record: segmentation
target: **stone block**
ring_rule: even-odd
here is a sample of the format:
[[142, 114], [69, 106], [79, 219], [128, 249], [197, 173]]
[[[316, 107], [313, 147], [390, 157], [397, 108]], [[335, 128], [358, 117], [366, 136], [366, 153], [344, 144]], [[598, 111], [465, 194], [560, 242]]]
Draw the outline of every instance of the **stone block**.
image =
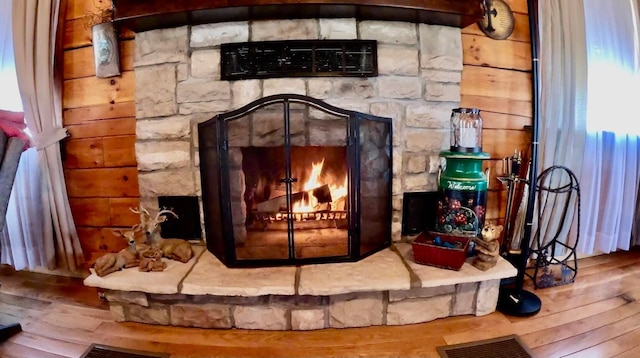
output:
[[192, 79], [187, 81], [182, 82], [177, 85], [176, 96], [178, 103], [195, 102], [200, 102], [220, 100], [231, 100], [231, 90], [229, 82], [225, 81], [215, 81], [204, 79]]
[[400, 46], [384, 45], [380, 45], [378, 48], [378, 73], [381, 75], [392, 75], [417, 76], [420, 72], [419, 52], [417, 48]]
[[230, 100], [215, 100], [204, 102], [180, 103], [178, 113], [182, 115], [197, 114], [202, 114], [221, 113], [226, 111], [230, 109]]
[[318, 120], [309, 122], [309, 144], [313, 146], [346, 146], [347, 132], [347, 121], [341, 119], [337, 120], [326, 120], [320, 121]]
[[407, 290], [399, 290], [389, 291], [389, 302], [396, 302], [409, 299], [416, 298], [426, 298], [438, 296], [449, 295], [453, 294], [456, 290], [456, 285], [445, 285], [447, 286], [425, 287], [420, 287], [414, 288]]
[[194, 48], [208, 47], [217, 46], [224, 43], [243, 42], [247, 42], [249, 38], [249, 27], [248, 22], [223, 22], [192, 26], [191, 31], [190, 46]]
[[220, 65], [221, 57], [219, 49], [208, 49], [206, 50], [196, 50], [191, 55], [191, 76], [197, 78], [207, 78], [219, 80], [220, 78]]
[[363, 327], [375, 325], [381, 325], [383, 321], [383, 297], [382, 292], [372, 292], [368, 293], [354, 293], [330, 296], [330, 327], [336, 328], [359, 327]]
[[270, 306], [235, 306], [233, 313], [236, 327], [243, 329], [281, 330], [287, 329], [287, 310], [283, 308]]
[[141, 323], [163, 325], [169, 325], [170, 321], [169, 316], [169, 309], [167, 305], [158, 304], [150, 307], [145, 307], [134, 305], [129, 305], [127, 311], [127, 321], [132, 321]]
[[109, 290], [104, 293], [106, 298], [110, 303], [112, 302], [134, 304], [145, 307], [148, 307], [149, 305], [146, 294], [142, 292], [116, 291]]
[[498, 299], [499, 293], [500, 284], [500, 280], [491, 280], [487, 281], [483, 281], [479, 283], [476, 306], [475, 316], [481, 316], [489, 314], [495, 311]]
[[428, 81], [432, 82], [451, 83], [455, 83], [459, 84], [461, 82], [461, 78], [462, 72], [459, 70], [440, 70], [431, 68], [427, 69], [422, 68], [421, 72], [421, 76]]
[[450, 147], [449, 130], [412, 129], [406, 133], [405, 138], [406, 142], [405, 143], [408, 151], [415, 151], [438, 152]]
[[374, 115], [383, 117], [392, 118], [396, 122], [403, 122], [405, 117], [405, 108], [403, 104], [399, 102], [394, 102], [391, 101], [387, 102], [378, 102], [370, 104], [370, 113]]
[[240, 81], [235, 81], [231, 83], [232, 105], [232, 109], [236, 109], [248, 104], [262, 97], [262, 82], [259, 80], [244, 80]]
[[413, 103], [406, 106], [406, 126], [408, 127], [436, 129], [450, 129], [450, 124], [451, 110], [457, 107], [458, 103]]
[[421, 68], [454, 71], [462, 71], [463, 64], [462, 57], [462, 49], [461, 30], [458, 28], [437, 25], [419, 24], [421, 57], [420, 55]]
[[253, 21], [251, 24], [251, 41], [289, 40], [303, 40], [318, 39], [319, 32], [318, 25], [318, 21], [315, 19], [292, 19], [288, 20], [268, 21]]
[[453, 295], [447, 294], [426, 298], [420, 298], [404, 300], [390, 303], [387, 308], [387, 325], [402, 325], [427, 322], [440, 318], [449, 317]]
[[119, 304], [111, 304], [110, 302], [109, 308], [113, 318], [115, 322], [122, 322], [126, 321], [124, 310], [123, 306]]
[[180, 170], [174, 170], [150, 172], [140, 172], [138, 178], [141, 197], [174, 196], [191, 196], [195, 195], [195, 183], [193, 174], [190, 169], [184, 169]]
[[134, 67], [176, 62], [186, 62], [188, 54], [188, 26], [174, 28], [160, 29], [136, 33], [135, 42]]
[[407, 174], [403, 177], [403, 189], [406, 191], [426, 191], [428, 182], [427, 176], [423, 173], [424, 174]]
[[250, 133], [251, 129], [250, 117], [243, 117], [233, 121], [229, 123], [228, 130], [228, 139], [229, 147], [246, 147], [251, 145], [251, 137]]
[[429, 101], [452, 102], [458, 103], [460, 100], [460, 88], [459, 84], [453, 83], [440, 83], [428, 82], [426, 85], [424, 98]]
[[413, 174], [418, 174], [426, 172], [427, 168], [427, 156], [423, 154], [419, 153], [405, 153], [403, 160], [403, 166], [406, 172]]
[[320, 99], [325, 99], [331, 97], [333, 93], [333, 85], [334, 81], [333, 79], [319, 78], [312, 78], [307, 80], [308, 91], [308, 95], [315, 98]]
[[232, 328], [232, 318], [230, 312], [230, 306], [226, 305], [212, 304], [175, 304], [171, 306], [171, 325], [205, 328]]
[[338, 98], [349, 99], [366, 99], [375, 96], [375, 88], [372, 79], [366, 78], [357, 78], [353, 79], [349, 78], [350, 79], [335, 79], [333, 82], [333, 96]]
[[400, 175], [402, 174], [403, 166], [403, 150], [399, 148], [393, 148], [393, 165], [392, 172], [396, 175]]
[[137, 119], [144, 118], [174, 115], [177, 111], [177, 105], [175, 100], [176, 78], [176, 70], [175, 65], [159, 65], [140, 68], [136, 69], [135, 74], [135, 79], [136, 93], [135, 97], [136, 105], [136, 115]]
[[263, 82], [263, 94], [265, 97], [270, 95], [281, 94], [289, 93], [294, 94], [306, 95], [306, 87], [305, 83], [303, 79], [295, 78], [274, 78], [270, 79], [265, 79]]
[[137, 163], [139, 171], [150, 171], [168, 169], [174, 169], [188, 167], [190, 164], [190, 142], [186, 141], [155, 141], [151, 142], [137, 142], [135, 145]]
[[470, 283], [464, 283], [456, 285], [456, 291], [452, 307], [451, 315], [453, 316], [470, 314], [474, 314], [476, 310], [476, 294], [478, 286], [478, 282], [472, 282]]
[[359, 38], [365, 40], [375, 40], [385, 44], [401, 44], [410, 45], [417, 44], [418, 39], [417, 34], [417, 29], [415, 23], [387, 21], [362, 21], [358, 24]]
[[357, 26], [355, 18], [343, 18], [333, 19], [323, 18], [319, 19], [320, 39], [357, 39]]
[[397, 99], [418, 99], [422, 97], [422, 88], [423, 86], [421, 78], [409, 77], [379, 77], [378, 80], [379, 95], [382, 97]]
[[291, 326], [292, 330], [314, 330], [321, 329], [325, 328], [325, 308], [317, 308], [315, 309], [295, 309], [291, 311]]
[[436, 174], [439, 172], [440, 168], [444, 168], [444, 167], [446, 163], [446, 159], [438, 155], [430, 155], [429, 158], [429, 164], [428, 173], [431, 174]]
[[154, 140], [184, 139], [190, 137], [190, 117], [186, 116], [172, 116], [158, 119], [146, 120], [140, 120], [136, 121], [136, 136], [138, 140]]

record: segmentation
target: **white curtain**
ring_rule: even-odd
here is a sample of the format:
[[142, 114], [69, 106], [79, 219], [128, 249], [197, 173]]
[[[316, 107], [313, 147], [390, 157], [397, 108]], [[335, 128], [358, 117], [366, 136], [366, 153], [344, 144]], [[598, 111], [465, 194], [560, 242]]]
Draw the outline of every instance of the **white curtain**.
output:
[[634, 0], [617, 0], [613, 1], [583, 0], [585, 5], [585, 18], [588, 25], [586, 35], [588, 46], [589, 80], [588, 119], [587, 138], [581, 180], [583, 191], [583, 224], [580, 233], [585, 239], [579, 245], [579, 251], [589, 254], [599, 251], [605, 253], [620, 249], [629, 250], [638, 190], [640, 164], [639, 159], [640, 143], [638, 139], [640, 128], [637, 124], [639, 116], [634, 109], [640, 90], [639, 59], [640, 55], [638, 2]]
[[[42, 206], [37, 161], [37, 153], [33, 147], [23, 152], [18, 167], [7, 209], [5, 225], [0, 233], [0, 262], [12, 265], [16, 270], [40, 268], [47, 266], [44, 254], [43, 227], [41, 218]], [[22, 107], [16, 74], [14, 56], [12, 36], [12, 0], [0, 0], [0, 80], [2, 91], [0, 95], [0, 109], [16, 112], [22, 112]]]
[[[639, 142], [640, 126], [635, 124], [639, 117], [633, 109], [640, 92], [638, 77], [639, 38], [637, 0], [571, 0], [567, 1], [540, 1], [541, 66], [542, 82], [540, 137], [540, 163], [539, 172], [553, 165], [563, 165], [573, 171], [579, 179], [581, 197], [579, 229], [573, 221], [572, 234], [579, 233], [578, 252], [584, 254], [605, 253], [630, 247], [639, 180]], [[539, 226], [543, 231], [546, 225], [552, 226], [556, 210], [548, 210]]]
[[82, 251], [70, 210], [61, 161], [59, 141], [66, 136], [66, 130], [62, 128], [61, 85], [59, 78], [54, 77], [54, 57], [60, 0], [13, 0], [13, 38], [18, 82], [27, 125], [33, 137], [33, 142], [37, 150], [38, 164], [40, 171], [40, 182], [42, 193], [42, 217], [44, 221], [44, 229], [45, 257], [47, 261], [47, 268], [77, 271], [83, 260]]
[[[585, 24], [583, 2], [578, 0], [568, 1], [539, 1], [540, 65], [540, 89], [539, 158], [538, 175], [548, 168], [559, 165], [567, 168], [579, 177], [581, 173], [586, 134], [587, 88], [587, 52], [585, 40]], [[570, 231], [572, 225], [576, 225], [577, 208], [572, 202], [566, 203], [566, 194], [554, 195], [542, 190], [537, 195], [532, 241], [532, 247], [543, 246], [550, 242], [560, 232], [561, 241], [573, 247], [577, 237], [576, 228]], [[561, 187], [567, 184], [569, 178], [563, 170], [554, 170], [546, 183], [553, 188]], [[564, 220], [561, 213], [567, 203], [568, 213]], [[538, 218], [539, 209], [542, 213], [542, 217]]]

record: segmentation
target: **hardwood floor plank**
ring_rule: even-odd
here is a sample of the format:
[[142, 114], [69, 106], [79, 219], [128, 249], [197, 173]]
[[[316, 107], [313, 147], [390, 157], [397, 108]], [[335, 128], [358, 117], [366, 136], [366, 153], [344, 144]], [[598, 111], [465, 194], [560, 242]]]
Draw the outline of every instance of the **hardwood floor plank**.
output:
[[0, 344], [0, 357], [7, 358], [63, 358], [68, 356], [65, 356], [49, 353], [41, 350], [35, 349], [18, 344], [8, 341], [6, 341]]
[[540, 330], [520, 336], [529, 347], [533, 348], [560, 341], [581, 334], [591, 331], [616, 322], [626, 317], [634, 315], [640, 314], [640, 302], [634, 302], [627, 305], [624, 305], [612, 310], [603, 312], [589, 317], [555, 327]]
[[93, 343], [139, 350], [168, 353], [173, 357], [251, 357], [392, 356], [438, 357], [436, 346], [460, 343], [513, 334], [519, 334], [537, 357], [560, 357], [570, 355], [578, 357], [640, 357], [640, 252], [619, 252], [606, 258], [594, 257], [588, 259], [590, 269], [581, 270], [574, 284], [535, 290], [527, 278], [525, 287], [535, 292], [542, 301], [542, 311], [531, 317], [513, 317], [497, 312], [481, 317], [469, 316], [450, 317], [422, 324], [308, 331], [260, 331], [233, 329], [223, 330], [189, 328], [113, 322], [107, 303], [99, 300], [96, 289], [83, 286], [82, 277], [65, 277], [29, 272], [18, 272], [0, 265], [0, 323], [20, 323], [24, 330], [0, 345], [0, 357], [78, 357]]
[[9, 341], [27, 347], [44, 351], [48, 353], [55, 354], [66, 357], [80, 357], [87, 348], [85, 345], [67, 342], [62, 340], [52, 339], [36, 334], [25, 332], [16, 335], [9, 339]]
[[[534, 348], [533, 352], [541, 357], [562, 357], [579, 352], [615, 338], [623, 334], [637, 329], [640, 322], [640, 314], [636, 314], [625, 318], [608, 325], [580, 334], [571, 337], [560, 341]], [[586, 354], [581, 356], [588, 357]]]
[[575, 358], [582, 357], [611, 357], [627, 351], [636, 344], [636, 343], [640, 338], [640, 327], [636, 326], [638, 328], [612, 339], [579, 352], [566, 356]]
[[529, 318], [517, 317], [511, 319], [514, 329], [518, 334], [522, 335], [549, 328], [555, 327], [581, 319], [628, 304], [628, 301], [620, 297], [616, 297], [602, 301], [596, 302], [587, 306], [579, 307], [564, 311], [551, 315], [538, 317], [534, 316]]

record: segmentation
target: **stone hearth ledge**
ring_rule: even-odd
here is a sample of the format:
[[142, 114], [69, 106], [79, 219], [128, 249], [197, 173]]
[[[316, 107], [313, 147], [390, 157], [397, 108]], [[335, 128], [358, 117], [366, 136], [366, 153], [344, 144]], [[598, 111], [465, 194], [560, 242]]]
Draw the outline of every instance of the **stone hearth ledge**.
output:
[[100, 278], [93, 271], [84, 281], [84, 285], [104, 289], [115, 320], [156, 324], [208, 328], [232, 328], [278, 330], [306, 330], [328, 328], [360, 327], [374, 325], [399, 325], [425, 322], [444, 317], [469, 314], [486, 315], [496, 310], [500, 279], [516, 276], [517, 270], [501, 257], [496, 266], [486, 271], [481, 271], [472, 266], [469, 258], [458, 272], [414, 263], [411, 244], [395, 243], [390, 247], [358, 262], [295, 266], [252, 268], [227, 268], [202, 245], [194, 245], [195, 255], [188, 263], [167, 260], [167, 270], [160, 272], [140, 272], [134, 268], [122, 270]]

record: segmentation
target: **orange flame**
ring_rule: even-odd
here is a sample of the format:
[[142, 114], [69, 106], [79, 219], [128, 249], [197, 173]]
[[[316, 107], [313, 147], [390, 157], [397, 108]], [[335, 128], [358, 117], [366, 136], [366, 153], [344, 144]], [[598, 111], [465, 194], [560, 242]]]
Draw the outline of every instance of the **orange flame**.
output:
[[333, 183], [329, 184], [325, 183], [321, 179], [321, 175], [324, 164], [324, 159], [317, 163], [312, 163], [311, 172], [307, 181], [303, 185], [303, 190], [308, 193], [307, 198], [310, 200], [302, 200], [294, 203], [292, 210], [294, 213], [315, 212], [318, 205], [318, 200], [312, 193], [313, 190], [327, 184], [330, 190], [332, 201], [332, 210], [335, 210], [334, 204], [342, 198], [347, 196], [347, 192], [348, 180], [345, 174], [343, 185], [339, 186]]

